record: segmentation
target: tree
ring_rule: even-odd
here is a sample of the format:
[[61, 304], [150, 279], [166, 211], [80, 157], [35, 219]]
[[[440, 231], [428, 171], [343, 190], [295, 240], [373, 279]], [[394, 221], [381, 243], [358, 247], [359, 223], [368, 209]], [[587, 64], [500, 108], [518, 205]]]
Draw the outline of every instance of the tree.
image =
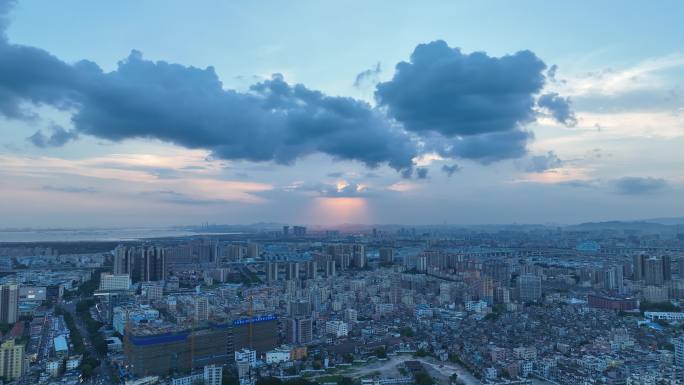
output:
[[419, 371], [421, 372], [416, 373], [414, 377], [416, 384], [417, 385], [434, 385], [435, 382], [433, 378], [428, 374], [424, 371]]
[[231, 373], [230, 373], [226, 370], [223, 371], [222, 380], [222, 385], [239, 385], [239, 379]]
[[256, 385], [283, 385], [283, 382], [279, 379], [275, 377], [262, 377], [257, 380]]

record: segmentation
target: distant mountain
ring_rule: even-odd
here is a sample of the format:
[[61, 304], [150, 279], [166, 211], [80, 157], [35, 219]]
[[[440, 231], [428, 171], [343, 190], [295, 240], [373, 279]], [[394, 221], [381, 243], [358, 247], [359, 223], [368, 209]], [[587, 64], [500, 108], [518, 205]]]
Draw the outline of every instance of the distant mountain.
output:
[[655, 223], [672, 226], [673, 225], [684, 225], [684, 217], [662, 217], [660, 218], [646, 219], [645, 222]]
[[608, 230], [615, 230], [622, 231], [626, 230], [649, 231], [659, 231], [668, 230], [669, 225], [647, 221], [607, 221], [605, 222], [589, 222], [564, 227], [566, 230], [575, 231], [585, 231]]

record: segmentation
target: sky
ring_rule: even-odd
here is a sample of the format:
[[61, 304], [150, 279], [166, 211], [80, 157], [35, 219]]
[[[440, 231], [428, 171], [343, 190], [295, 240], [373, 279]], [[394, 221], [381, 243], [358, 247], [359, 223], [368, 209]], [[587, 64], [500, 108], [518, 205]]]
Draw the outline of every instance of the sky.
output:
[[555, 224], [684, 216], [684, 30], [682, 1], [521, 2], [409, 1], [173, 1], [0, 0], [0, 228], [154, 226], [211, 223], [229, 224], [267, 222], [332, 226], [339, 224], [474, 224], [529, 223]]

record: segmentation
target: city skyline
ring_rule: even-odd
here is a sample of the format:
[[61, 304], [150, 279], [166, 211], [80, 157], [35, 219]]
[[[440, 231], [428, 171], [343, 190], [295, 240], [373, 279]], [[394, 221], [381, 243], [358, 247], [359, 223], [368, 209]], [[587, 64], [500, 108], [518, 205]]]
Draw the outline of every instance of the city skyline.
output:
[[419, 8], [408, 2], [331, 4], [312, 2], [247, 4], [216, 2], [201, 8], [181, 2], [122, 2], [84, 6], [81, 2], [0, 1], [0, 228], [160, 226], [207, 222], [225, 224], [272, 222], [330, 226], [345, 224], [430, 224], [579, 223], [596, 221], [683, 217], [684, 117], [684, 53], [678, 38], [684, 31], [677, 18], [684, 10], [682, 2], [549, 4], [527, 0], [517, 7], [496, 1], [478, 4], [439, 2]]

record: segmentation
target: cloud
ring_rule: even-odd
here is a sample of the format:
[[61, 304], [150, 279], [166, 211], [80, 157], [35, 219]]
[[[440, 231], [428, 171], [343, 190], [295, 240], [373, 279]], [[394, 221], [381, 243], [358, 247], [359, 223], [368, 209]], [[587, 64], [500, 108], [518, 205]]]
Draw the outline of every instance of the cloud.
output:
[[139, 196], [153, 199], [153, 200], [165, 203], [181, 205], [209, 205], [224, 204], [229, 202], [228, 200], [216, 199], [207, 199], [190, 196], [173, 190], [161, 190], [157, 191], [145, 191], [138, 193]]
[[[140, 52], [134, 51], [111, 72], [103, 72], [95, 63], [82, 61], [72, 65], [65, 63], [41, 49], [11, 44], [2, 39], [0, 48], [0, 113], [8, 118], [27, 119], [35, 117], [25, 107], [27, 103], [34, 105], [48, 105], [73, 112], [72, 121], [74, 132], [116, 141], [132, 138], [152, 138], [194, 149], [208, 149], [216, 158], [255, 161], [272, 161], [283, 164], [292, 164], [298, 159], [314, 153], [326, 154], [338, 160], [358, 161], [371, 168], [385, 163], [398, 170], [411, 166], [418, 149], [409, 135], [399, 128], [392, 126], [384, 116], [365, 102], [345, 97], [332, 97], [298, 84], [288, 84], [280, 74], [254, 85], [245, 93], [225, 89], [212, 67], [202, 69], [159, 61], [146, 61]], [[35, 139], [38, 144], [46, 143], [40, 134]]]
[[95, 189], [90, 187], [65, 186], [58, 186], [46, 185], [42, 186], [42, 190], [47, 191], [51, 191], [69, 193], [95, 193], [99, 191]]
[[558, 68], [558, 66], [554, 64], [549, 67], [546, 73], [546, 76], [550, 81], [555, 82], [556, 82], [556, 75]]
[[427, 179], [428, 175], [429, 169], [424, 167], [419, 167], [415, 169], [416, 173], [416, 178], [419, 179]]
[[341, 181], [336, 184], [327, 184], [323, 183], [309, 184], [297, 182], [287, 186], [264, 192], [260, 195], [275, 197], [282, 193], [298, 193], [313, 194], [319, 197], [367, 197], [372, 195], [372, 191], [365, 185], [352, 182]]
[[[427, 151], [435, 152], [444, 158], [466, 158], [485, 164], [504, 159], [522, 157], [527, 151], [527, 144], [534, 136], [522, 127], [535, 119], [535, 96], [543, 88], [545, 64], [529, 50], [498, 58], [479, 52], [464, 54], [441, 41], [418, 45], [408, 61], [399, 63], [391, 80], [377, 85], [375, 92], [378, 107], [350, 97], [330, 96], [301, 84], [288, 83], [280, 74], [254, 84], [245, 92], [224, 88], [213, 67], [201, 68], [145, 59], [141, 53], [134, 50], [112, 72], [105, 72], [95, 63], [83, 60], [74, 64], [66, 63], [42, 49], [13, 44], [2, 38], [0, 45], [0, 115], [15, 119], [36, 119], [32, 106], [48, 105], [71, 114], [72, 129], [57, 131], [50, 137], [38, 131], [30, 140], [39, 146], [61, 145], [81, 134], [114, 141], [138, 138], [159, 140], [191, 149], [208, 150], [212, 159], [270, 162], [289, 165], [311, 154], [325, 154], [336, 160], [359, 162], [370, 168], [386, 165], [400, 172], [413, 174], [414, 160]], [[378, 66], [359, 75], [361, 81], [381, 71]], [[3, 1], [5, 13], [12, 3]]]
[[556, 183], [557, 185], [570, 187], [577, 188], [593, 188], [597, 187], [597, 181], [593, 180], [582, 180], [578, 179], [576, 180], [570, 180]]
[[540, 173], [550, 169], [558, 168], [564, 165], [564, 161], [559, 158], [553, 151], [550, 151], [543, 155], [538, 155], [530, 157], [528, 161], [524, 166], [525, 171], [530, 172], [536, 173]]
[[618, 193], [626, 195], [644, 195], [659, 192], [667, 188], [669, 184], [665, 179], [649, 177], [624, 177], [615, 181], [615, 186]]
[[322, 187], [319, 191], [322, 196], [329, 197], [364, 197], [369, 196], [370, 192], [365, 186], [359, 184], [353, 183], [345, 184], [347, 183], [334, 186], [327, 185]]
[[345, 174], [342, 172], [330, 172], [332, 173], [328, 173], [327, 176], [333, 178], [338, 178], [343, 176]]
[[379, 61], [374, 67], [363, 71], [358, 74], [357, 75], [354, 82], [354, 87], [359, 88], [367, 84], [374, 84], [378, 82], [378, 77], [381, 72], [381, 64]]
[[544, 108], [549, 111], [554, 119], [568, 127], [573, 127], [577, 125], [577, 120], [575, 115], [571, 108], [570, 97], [562, 97], [556, 93], [547, 93], [540, 96], [537, 103], [539, 107]]
[[527, 153], [527, 143], [533, 139], [534, 135], [532, 132], [518, 129], [508, 131], [487, 133], [479, 135], [467, 136], [458, 137], [450, 140], [434, 136], [426, 140], [426, 148], [436, 152], [444, 158], [461, 158], [473, 160], [485, 165], [507, 159], [519, 158], [523, 156]]
[[410, 62], [399, 62], [392, 80], [378, 84], [376, 94], [379, 103], [388, 108], [390, 115], [405, 125], [406, 129], [414, 132], [433, 131], [448, 137], [473, 135], [514, 130], [517, 126], [534, 120], [534, 96], [543, 88], [545, 64], [530, 51], [521, 51], [513, 55], [496, 58], [481, 52], [463, 54], [458, 48], [451, 48], [443, 41], [437, 41], [418, 45], [411, 56]]
[[457, 172], [461, 171], [462, 167], [456, 164], [450, 165], [446, 165], [446, 164], [442, 166], [441, 170], [445, 173], [450, 177]]
[[0, 0], [0, 39], [2, 39], [6, 28], [8, 24], [8, 20], [7, 16], [9, 12], [14, 6], [16, 4], [16, 0]]
[[441, 151], [451, 156], [474, 159], [485, 163], [512, 157], [518, 157], [525, 153], [527, 140], [532, 137], [520, 128], [525, 124], [535, 120], [535, 95], [541, 91], [545, 82], [544, 72], [546, 65], [531, 51], [522, 51], [498, 58], [479, 52], [464, 54], [459, 49], [449, 47], [445, 41], [436, 41], [418, 45], [411, 56], [410, 61], [397, 63], [394, 77], [389, 81], [378, 84], [375, 95], [379, 105], [385, 107], [391, 117], [402, 123], [407, 130], [423, 136], [431, 136], [435, 133], [452, 140], [450, 151]]
[[45, 135], [41, 130], [36, 131], [33, 135], [27, 138], [27, 140], [37, 147], [43, 148], [50, 147], [59, 147], [64, 146], [67, 142], [78, 139], [78, 134], [73, 131], [69, 131], [58, 125], [53, 124], [50, 128], [52, 132], [49, 136]]

